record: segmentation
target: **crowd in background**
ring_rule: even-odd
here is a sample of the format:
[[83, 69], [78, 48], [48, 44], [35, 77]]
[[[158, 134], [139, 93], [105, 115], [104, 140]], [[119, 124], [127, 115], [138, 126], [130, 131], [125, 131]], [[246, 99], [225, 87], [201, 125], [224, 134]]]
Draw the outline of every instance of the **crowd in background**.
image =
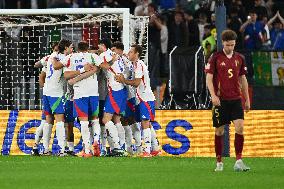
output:
[[[13, 0], [0, 0], [0, 8], [87, 8], [96, 8], [100, 7], [109, 8], [130, 8], [131, 13], [138, 16], [150, 16], [148, 35], [148, 65], [151, 76], [151, 85], [153, 89], [162, 85], [163, 78], [167, 79], [169, 71], [169, 67], [167, 61], [169, 52], [173, 49], [174, 46], [188, 48], [202, 45], [204, 49], [206, 57], [216, 50], [215, 6], [218, 0]], [[279, 51], [284, 50], [284, 0], [226, 0], [225, 3], [227, 14], [227, 27], [233, 30], [237, 33], [238, 37], [236, 50], [274, 50]]]

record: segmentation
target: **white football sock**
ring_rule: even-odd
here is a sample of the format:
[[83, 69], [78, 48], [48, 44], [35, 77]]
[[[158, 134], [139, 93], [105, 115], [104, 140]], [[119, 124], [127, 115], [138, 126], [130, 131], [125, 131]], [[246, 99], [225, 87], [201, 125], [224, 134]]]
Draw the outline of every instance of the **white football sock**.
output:
[[43, 126], [43, 143], [44, 151], [45, 153], [49, 152], [49, 143], [52, 130], [53, 125], [46, 122]]
[[35, 134], [35, 146], [37, 149], [37, 145], [39, 144], [40, 139], [43, 135], [43, 126], [45, 125], [46, 121], [45, 120], [41, 120], [41, 123], [39, 127], [37, 127]]
[[66, 140], [65, 131], [64, 122], [60, 121], [61, 122], [57, 122], [56, 125], [56, 132], [59, 148], [60, 146], [60, 153], [64, 153], [65, 149], [65, 138]]
[[131, 125], [131, 126], [133, 137], [135, 141], [135, 145], [137, 149], [138, 152], [138, 148], [140, 148], [140, 152], [139, 153], [143, 150], [141, 150], [142, 145], [141, 138], [141, 132], [140, 125], [139, 123], [135, 123]]
[[146, 152], [150, 154], [151, 146], [151, 132], [150, 128], [146, 128], [148, 129], [143, 129], [143, 133], [144, 147], [144, 152]]
[[97, 120], [93, 120], [91, 121], [93, 134], [93, 142], [97, 142], [99, 144], [100, 137], [101, 131], [100, 122], [99, 124], [99, 119], [95, 119]]
[[121, 123], [121, 122], [117, 123], [115, 125], [117, 129], [118, 133], [120, 146], [121, 148], [125, 148], [125, 131]]
[[67, 144], [70, 152], [71, 150], [73, 153], [74, 149], [74, 142], [67, 142]]
[[125, 133], [126, 147], [127, 151], [130, 151], [128, 149], [132, 148], [132, 131], [129, 125], [125, 126], [124, 127]]
[[88, 154], [90, 153], [90, 136], [89, 125], [89, 121], [80, 121], [81, 127], [81, 131], [83, 143], [85, 149], [85, 153]]
[[107, 135], [106, 131], [105, 126], [100, 126], [101, 128], [101, 145], [103, 150], [106, 150], [106, 145]]
[[120, 149], [118, 148], [120, 148], [119, 141], [118, 132], [116, 127], [112, 121], [108, 121], [105, 125], [107, 131], [108, 131], [111, 138], [112, 139], [114, 148]]
[[159, 149], [159, 144], [157, 138], [156, 132], [154, 128], [153, 127], [149, 128], [151, 129], [151, 143], [152, 151], [158, 151]]
[[90, 124], [88, 127], [90, 135], [90, 143], [91, 145], [94, 141], [94, 136], [92, 127], [90, 127]]

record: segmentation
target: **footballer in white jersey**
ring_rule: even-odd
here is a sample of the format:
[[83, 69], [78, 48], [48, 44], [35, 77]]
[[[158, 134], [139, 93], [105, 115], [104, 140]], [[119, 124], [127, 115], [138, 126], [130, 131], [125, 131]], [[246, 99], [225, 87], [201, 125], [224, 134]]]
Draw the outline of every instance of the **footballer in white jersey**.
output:
[[[135, 90], [134, 86], [126, 85], [127, 93], [125, 114], [122, 118], [121, 120], [123, 127], [122, 129], [118, 127], [120, 142], [122, 144], [122, 148], [126, 150], [128, 154], [132, 155], [134, 154], [132, 142], [133, 136], [134, 136], [137, 151], [141, 151], [141, 134], [140, 130], [135, 123], [135, 106], [136, 102], [135, 97]], [[133, 65], [123, 53], [124, 49], [124, 47], [123, 43], [119, 42], [115, 42], [113, 45], [112, 50], [113, 51], [120, 56], [125, 68], [123, 73], [125, 77], [126, 78], [130, 80], [134, 79], [133, 78]]]
[[129, 60], [133, 62], [134, 68], [134, 79], [132, 80], [125, 79], [123, 75], [117, 75], [116, 80], [122, 83], [136, 87], [136, 99], [138, 102], [138, 110], [140, 115], [141, 123], [143, 130], [144, 143], [145, 143], [143, 151], [142, 157], [151, 157], [151, 143], [154, 142], [155, 146], [155, 152], [157, 149], [157, 154], [159, 153], [157, 148], [158, 144], [156, 138], [156, 134], [153, 128], [150, 123], [150, 121], [154, 121], [155, 111], [155, 98], [150, 86], [150, 82], [148, 69], [142, 60], [139, 59], [142, 53], [142, 47], [138, 45], [132, 45], [130, 50], [128, 54]]
[[[84, 150], [82, 155], [83, 157], [100, 156], [99, 140], [100, 134], [100, 126], [98, 117], [99, 111], [99, 101], [98, 84], [97, 75], [98, 67], [103, 61], [98, 55], [88, 52], [88, 43], [84, 42], [78, 42], [78, 52], [70, 55], [65, 59], [66, 69], [63, 76], [67, 79], [73, 79], [77, 77], [82, 73], [87, 74], [85, 78], [73, 84], [74, 92], [74, 117], [78, 117], [80, 121]], [[91, 141], [89, 127], [89, 119], [92, 125], [93, 141], [93, 153], [91, 153]]]
[[[35, 134], [35, 143], [32, 150], [32, 155], [34, 155], [36, 156], [40, 154], [38, 147], [41, 137], [42, 139], [43, 131], [43, 126], [45, 125], [46, 121], [46, 117], [44, 111], [44, 105], [42, 108], [42, 113], [41, 124], [37, 128]], [[46, 75], [46, 66], [50, 55], [47, 55], [39, 60], [39, 61], [35, 63], [34, 67], [37, 68], [42, 68], [42, 70], [39, 76], [39, 84], [41, 88], [44, 88], [45, 79]], [[54, 43], [52, 46], [53, 52], [59, 51], [58, 50], [58, 43]], [[42, 99], [46, 98], [46, 97], [43, 93], [43, 95]]]
[[105, 61], [100, 67], [107, 71], [106, 78], [107, 76], [108, 94], [105, 101], [104, 113], [103, 118], [103, 122], [107, 131], [108, 131], [109, 135], [113, 142], [113, 144], [111, 147], [111, 155], [116, 156], [120, 156], [124, 154], [124, 150], [121, 150], [122, 145], [120, 141], [119, 133], [123, 133], [124, 131], [121, 124], [120, 119], [125, 112], [127, 93], [127, 91], [124, 85], [120, 83], [115, 80], [115, 75], [124, 73], [124, 65], [121, 58], [110, 50], [111, 46], [111, 41], [108, 39], [102, 39], [99, 44], [99, 51], [101, 52], [100, 57]]
[[73, 47], [71, 41], [63, 39], [58, 43], [59, 53], [52, 53], [49, 58], [47, 63], [44, 93], [46, 95], [46, 99], [44, 99], [44, 110], [46, 115], [46, 119], [47, 123], [44, 125], [43, 132], [43, 138], [44, 154], [49, 154], [49, 142], [52, 128], [53, 124], [52, 119], [53, 114], [56, 121], [56, 131], [58, 142], [59, 148], [60, 146], [60, 151], [59, 155], [64, 157], [65, 145], [65, 139], [64, 116], [64, 99], [63, 101], [64, 95], [64, 91], [63, 86], [65, 82], [63, 75], [63, 65], [58, 66], [53, 60], [56, 59], [62, 62], [66, 55], [72, 52]]

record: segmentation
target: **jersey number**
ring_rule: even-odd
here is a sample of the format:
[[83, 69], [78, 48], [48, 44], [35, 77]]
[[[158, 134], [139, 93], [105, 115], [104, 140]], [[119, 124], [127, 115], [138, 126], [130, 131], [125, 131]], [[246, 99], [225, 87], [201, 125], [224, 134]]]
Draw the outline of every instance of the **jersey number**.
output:
[[232, 74], [233, 70], [232, 69], [228, 69], [229, 78], [232, 78], [233, 76], [233, 72]]
[[47, 76], [47, 78], [49, 78], [53, 75], [54, 71], [53, 68], [53, 64], [50, 64], [50, 68], [49, 66], [50, 71], [50, 75]]
[[76, 68], [76, 70], [78, 70], [84, 67], [83, 65], [77, 65]]

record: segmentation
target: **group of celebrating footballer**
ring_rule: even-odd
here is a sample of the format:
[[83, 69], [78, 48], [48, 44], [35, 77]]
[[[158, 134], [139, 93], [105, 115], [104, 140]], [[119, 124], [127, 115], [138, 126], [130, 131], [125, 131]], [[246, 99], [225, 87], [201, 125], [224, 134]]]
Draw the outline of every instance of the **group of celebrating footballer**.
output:
[[[151, 124], [154, 119], [155, 113], [155, 97], [150, 86], [150, 80], [147, 66], [140, 58], [142, 51], [142, 47], [138, 45], [132, 45], [128, 53], [124, 55], [124, 45], [120, 42], [111, 43], [110, 39], [102, 39], [99, 43], [97, 52], [90, 51], [88, 42], [82, 41], [78, 43], [77, 52], [73, 52], [73, 46], [72, 42], [66, 39], [61, 39], [59, 43], [55, 43], [52, 47], [53, 51], [50, 55], [46, 56], [36, 63], [34, 67], [42, 67], [39, 79], [40, 86], [43, 87], [43, 114], [41, 124], [36, 130], [35, 139], [35, 143], [32, 154], [39, 155], [38, 145], [42, 136], [44, 150], [43, 155], [50, 155], [49, 145], [54, 119], [56, 122], [56, 134], [60, 151], [58, 156], [74, 155], [74, 138], [73, 129], [75, 117], [80, 124], [83, 146], [82, 157], [103, 156], [109, 155], [114, 156], [136, 155], [143, 157], [150, 157], [160, 155], [160, 150], [155, 131]], [[107, 141], [111, 152], [107, 155], [106, 146]], [[134, 139], [136, 148], [133, 148], [132, 140]], [[143, 136], [144, 145], [142, 146], [141, 136]], [[67, 143], [68, 151], [64, 150]]]

